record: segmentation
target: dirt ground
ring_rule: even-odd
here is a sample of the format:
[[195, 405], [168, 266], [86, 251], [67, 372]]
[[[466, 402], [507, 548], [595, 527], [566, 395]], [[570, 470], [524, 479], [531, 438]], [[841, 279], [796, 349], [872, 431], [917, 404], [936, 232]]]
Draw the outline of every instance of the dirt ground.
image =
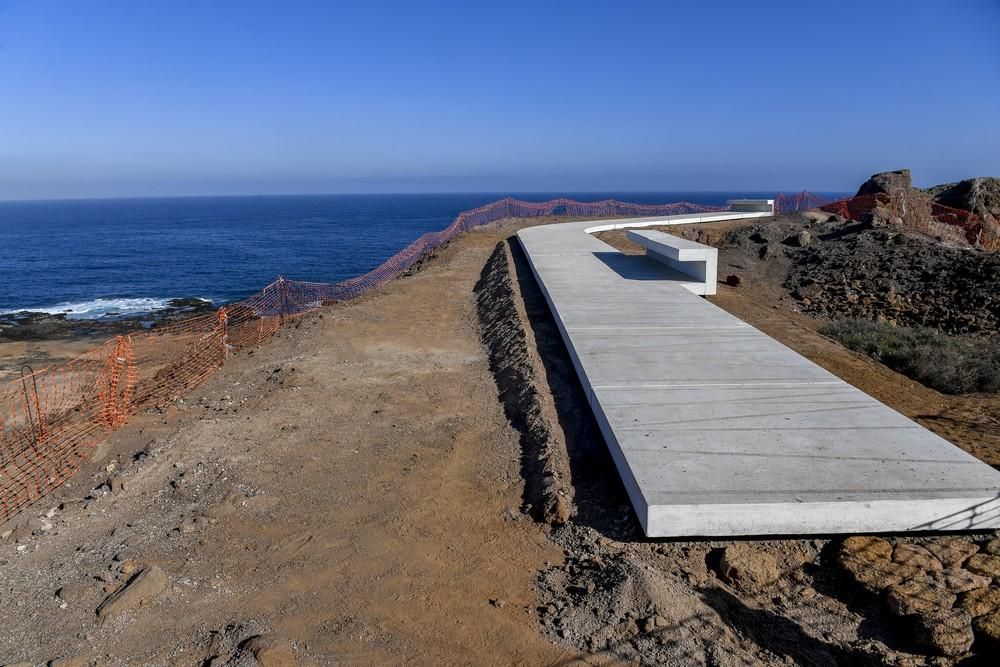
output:
[[[930, 657], [910, 631], [885, 612], [879, 599], [848, 583], [833, 564], [837, 542], [822, 538], [734, 542], [648, 540], [643, 537], [599, 433], [582, 400], [569, 360], [512, 235], [524, 222], [506, 221], [461, 235], [411, 274], [352, 304], [332, 306], [298, 320], [256, 351], [235, 356], [205, 385], [161, 414], [141, 414], [102, 445], [88, 466], [50, 497], [0, 528], [1, 664], [66, 659], [64, 665], [608, 664], [954, 664], [954, 659]], [[747, 280], [715, 301], [896, 408], [940, 429], [952, 422], [958, 444], [997, 457], [994, 445], [972, 443], [977, 422], [966, 423], [954, 404], [816, 334], [805, 317], [773, 307]], [[739, 579], [724, 563], [745, 546], [766, 573]], [[160, 571], [166, 580], [135, 597], [137, 574]], [[119, 595], [129, 602], [112, 613], [97, 613], [106, 597]], [[920, 536], [895, 539], [898, 544], [931, 540]]]
[[[362, 301], [307, 316], [253, 354], [239, 356], [189, 398], [161, 415], [142, 415], [101, 447], [92, 464], [50, 499], [27, 512], [41, 518], [53, 507], [52, 527], [23, 542], [20, 552], [9, 542], [0, 551], [4, 631], [0, 636], [0, 664], [82, 655], [105, 664], [198, 664], [219, 654], [237, 655], [236, 646], [252, 634], [278, 633], [303, 664], [442, 664], [507, 662], [530, 664], [555, 663], [572, 655], [537, 633], [534, 579], [539, 568], [562, 555], [539, 528], [521, 514], [517, 438], [504, 417], [479, 336], [472, 288], [496, 242], [509, 232], [499, 227], [465, 234], [425, 269]], [[121, 563], [158, 564], [169, 577], [170, 586], [146, 606], [101, 623], [94, 612], [104, 595], [122, 582]], [[113, 476], [125, 487], [114, 494], [94, 490]], [[69, 602], [55, 595], [64, 586], [74, 591]]]
[[18, 378], [21, 370], [28, 374], [33, 369], [39, 369], [59, 365], [77, 357], [107, 340], [108, 336], [95, 336], [86, 338], [70, 339], [17, 341], [11, 342], [0, 342], [0, 384]]

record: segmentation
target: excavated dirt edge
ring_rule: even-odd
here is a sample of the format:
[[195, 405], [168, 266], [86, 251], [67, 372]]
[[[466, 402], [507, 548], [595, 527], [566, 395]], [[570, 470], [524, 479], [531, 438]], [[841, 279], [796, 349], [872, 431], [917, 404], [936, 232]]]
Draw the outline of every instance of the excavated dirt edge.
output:
[[537, 392], [536, 368], [541, 367], [532, 333], [521, 324], [527, 320], [517, 282], [512, 279], [513, 270], [508, 241], [498, 244], [484, 268], [475, 288], [476, 302], [482, 342], [487, 351], [491, 370], [508, 420], [520, 436], [522, 474], [525, 481], [522, 509], [538, 520], [554, 525], [566, 523], [575, 511], [565, 439], [560, 429], [550, 418], [557, 413], [551, 397]]

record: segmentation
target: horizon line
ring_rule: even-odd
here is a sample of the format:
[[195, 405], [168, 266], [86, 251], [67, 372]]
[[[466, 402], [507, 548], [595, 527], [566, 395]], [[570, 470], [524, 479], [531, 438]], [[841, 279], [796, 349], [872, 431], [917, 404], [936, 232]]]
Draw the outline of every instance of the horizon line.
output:
[[12, 198], [0, 199], [0, 204], [13, 203], [38, 203], [170, 199], [249, 198], [274, 197], [380, 196], [495, 195], [501, 198], [517, 195], [616, 194], [710, 194], [737, 193], [794, 193], [805, 192], [849, 194], [847, 190], [818, 188], [745, 188], [738, 189], [618, 190], [614, 189], [552, 190], [465, 190], [443, 191], [396, 191], [374, 192], [323, 192], [235, 194], [231, 193], [209, 194], [122, 195], [100, 196]]

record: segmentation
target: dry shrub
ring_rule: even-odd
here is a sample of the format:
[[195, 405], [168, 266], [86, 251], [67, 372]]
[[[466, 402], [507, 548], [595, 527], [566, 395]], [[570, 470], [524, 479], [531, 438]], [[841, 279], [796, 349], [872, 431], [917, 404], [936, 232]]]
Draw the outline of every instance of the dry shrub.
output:
[[1000, 392], [1000, 336], [995, 336], [989, 341], [946, 335], [934, 329], [923, 327], [900, 327], [864, 320], [848, 319], [833, 322], [820, 328], [820, 333], [832, 337], [851, 350], [864, 354], [898, 372], [942, 393], [955, 394], [982, 392]]

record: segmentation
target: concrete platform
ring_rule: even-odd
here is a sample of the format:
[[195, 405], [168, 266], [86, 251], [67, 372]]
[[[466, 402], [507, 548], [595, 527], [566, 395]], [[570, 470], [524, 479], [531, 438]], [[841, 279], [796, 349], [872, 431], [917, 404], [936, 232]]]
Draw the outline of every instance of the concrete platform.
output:
[[739, 208], [748, 211], [593, 222], [577, 222], [524, 229], [517, 235], [561, 332], [591, 406], [646, 534], [652, 537], [717, 536], [971, 530], [1000, 527], [1000, 473], [704, 299], [705, 283], [644, 256], [626, 256], [590, 235], [602, 230], [768, 216], [746, 203]]

